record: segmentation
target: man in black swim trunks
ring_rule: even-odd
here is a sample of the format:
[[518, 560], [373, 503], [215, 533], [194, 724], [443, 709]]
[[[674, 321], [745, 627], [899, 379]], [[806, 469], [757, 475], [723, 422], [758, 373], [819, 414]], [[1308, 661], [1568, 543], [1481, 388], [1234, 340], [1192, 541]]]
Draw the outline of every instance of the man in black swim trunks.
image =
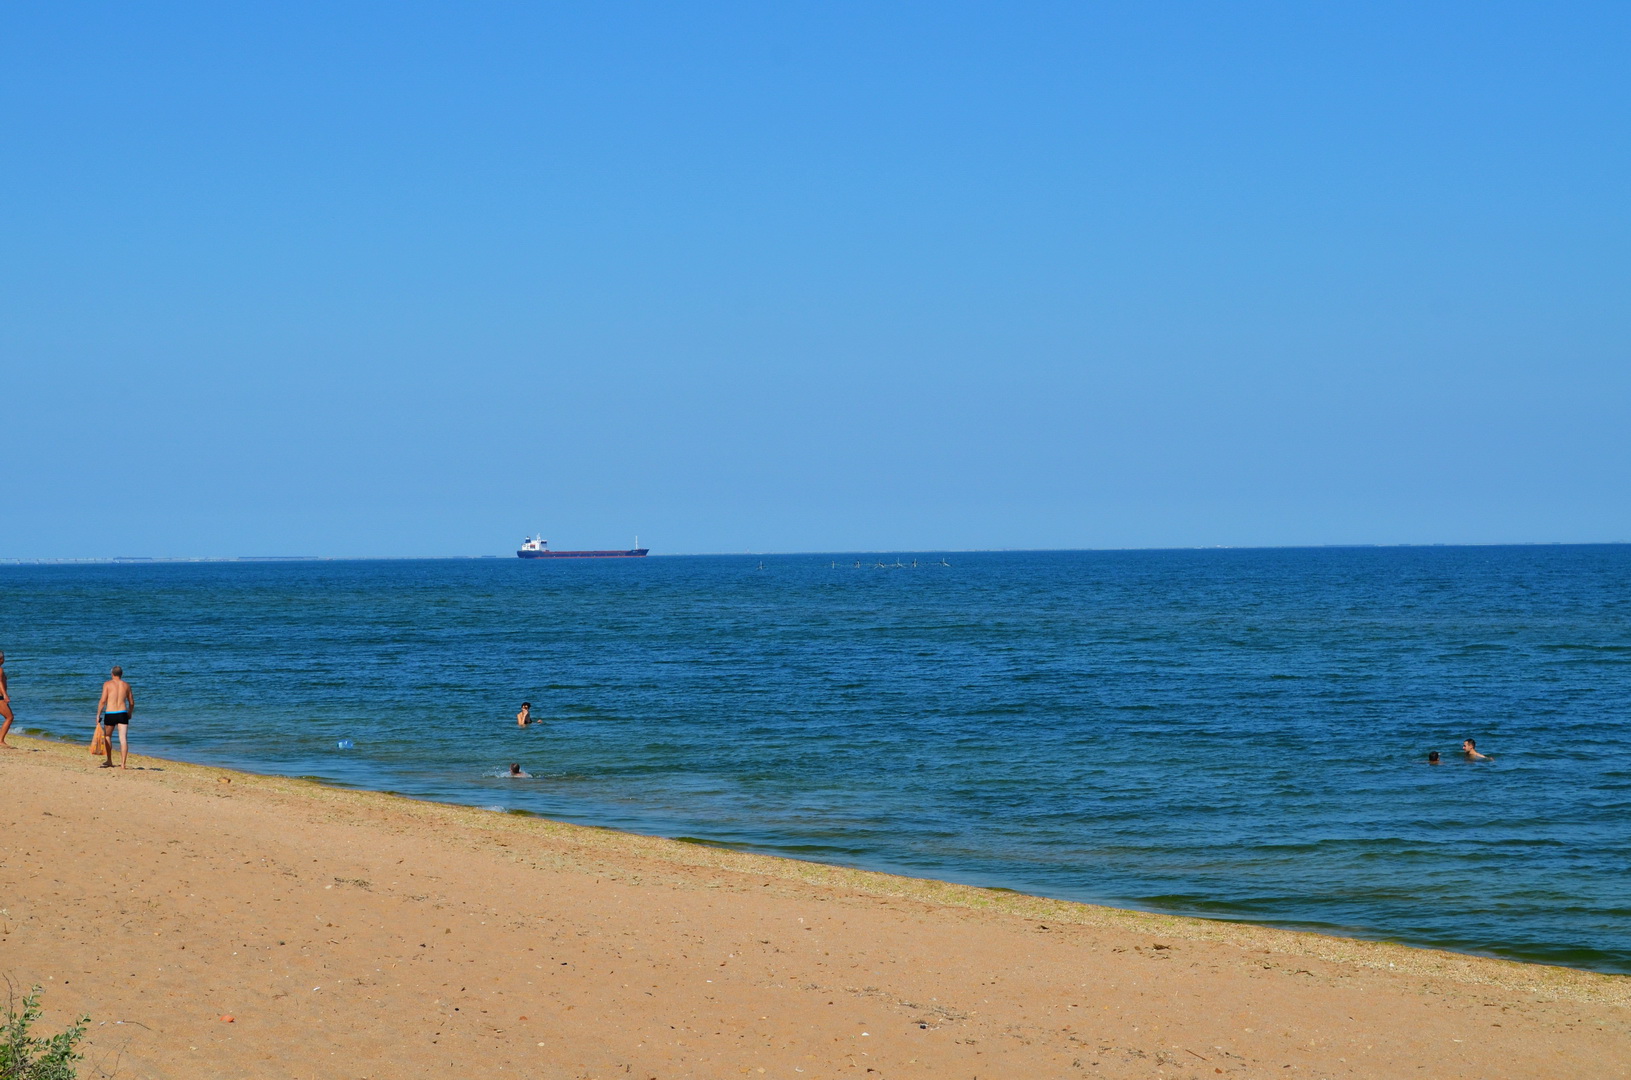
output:
[[106, 760], [102, 767], [113, 768], [111, 736], [116, 728], [121, 748], [121, 769], [126, 768], [128, 757], [127, 732], [134, 704], [133, 690], [123, 678], [121, 667], [116, 665], [111, 669], [111, 678], [104, 683], [97, 711], [97, 725], [103, 729]]

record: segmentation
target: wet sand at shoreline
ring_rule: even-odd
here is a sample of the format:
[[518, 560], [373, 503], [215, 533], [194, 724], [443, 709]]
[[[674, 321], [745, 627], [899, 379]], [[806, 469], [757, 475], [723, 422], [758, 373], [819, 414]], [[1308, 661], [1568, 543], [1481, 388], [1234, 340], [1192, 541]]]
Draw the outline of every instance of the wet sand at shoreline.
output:
[[23, 751], [0, 753], [0, 972], [18, 986], [45, 985], [48, 1031], [81, 1011], [93, 1016], [84, 1077], [322, 1077], [515, 1076], [544, 1078], [815, 1077], [1631, 1077], [1631, 979], [1236, 924], [1129, 912], [776, 858], [134, 756], [131, 771], [102, 770], [82, 748], [12, 736]]

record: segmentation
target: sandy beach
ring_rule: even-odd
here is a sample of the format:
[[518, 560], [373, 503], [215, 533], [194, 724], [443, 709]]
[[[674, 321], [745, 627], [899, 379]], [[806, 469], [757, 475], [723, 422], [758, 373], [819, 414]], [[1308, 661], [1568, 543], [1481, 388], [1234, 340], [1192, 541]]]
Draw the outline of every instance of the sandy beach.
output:
[[82, 1077], [325, 1077], [516, 1076], [541, 1078], [914, 1077], [1631, 1077], [1631, 979], [1310, 934], [1124, 911], [745, 854], [697, 845], [133, 756], [130, 771], [100, 769], [82, 748], [17, 737], [21, 751], [0, 754], [0, 970], [16, 988], [45, 985], [49, 1031], [86, 1012], [93, 1020]]

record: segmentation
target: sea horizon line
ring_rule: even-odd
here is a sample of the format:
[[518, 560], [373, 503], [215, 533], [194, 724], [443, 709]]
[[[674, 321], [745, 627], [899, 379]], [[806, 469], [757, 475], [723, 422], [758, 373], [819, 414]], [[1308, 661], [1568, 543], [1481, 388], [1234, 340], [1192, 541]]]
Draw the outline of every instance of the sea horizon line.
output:
[[[1631, 545], [1631, 540], [1604, 540], [1598, 541], [1346, 542], [1291, 544], [1224, 544], [1079, 547], [883, 547], [836, 549], [750, 549], [715, 551], [651, 551], [648, 558], [786, 557], [791, 556], [831, 557], [906, 554], [927, 555], [1259, 551], [1406, 549], [1483, 549], [1540, 547], [1611, 547]], [[0, 565], [114, 565], [230, 563], [452, 561], [502, 560], [516, 557], [512, 554], [482, 554], [258, 555], [68, 556], [0, 557]]]

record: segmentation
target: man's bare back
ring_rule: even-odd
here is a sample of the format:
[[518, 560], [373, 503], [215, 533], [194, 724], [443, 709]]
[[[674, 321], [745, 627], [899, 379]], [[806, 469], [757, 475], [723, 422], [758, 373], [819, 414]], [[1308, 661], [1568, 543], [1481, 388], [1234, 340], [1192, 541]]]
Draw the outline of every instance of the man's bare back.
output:
[[104, 682], [98, 709], [99, 713], [129, 713], [132, 702], [131, 687], [122, 677], [114, 677]]

